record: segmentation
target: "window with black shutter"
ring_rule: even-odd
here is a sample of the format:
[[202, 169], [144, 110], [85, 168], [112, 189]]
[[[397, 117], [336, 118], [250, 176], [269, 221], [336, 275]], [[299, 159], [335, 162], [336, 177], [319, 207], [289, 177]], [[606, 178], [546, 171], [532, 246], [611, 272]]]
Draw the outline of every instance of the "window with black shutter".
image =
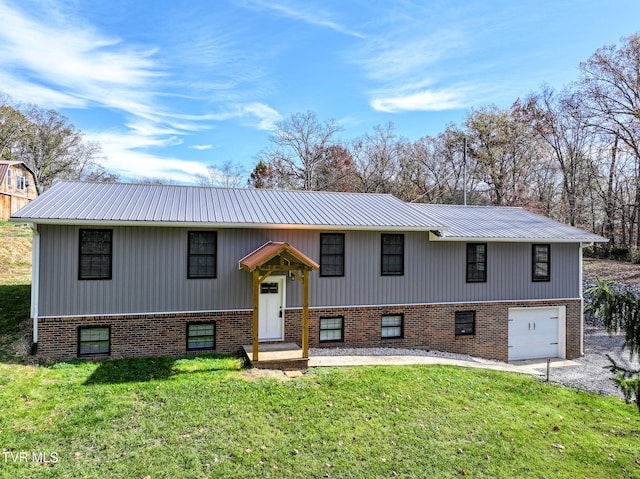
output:
[[400, 276], [404, 274], [404, 234], [383, 234], [381, 238], [382, 242], [381, 247], [382, 256], [381, 261], [381, 275], [393, 275]]
[[328, 276], [339, 277], [344, 276], [345, 248], [345, 235], [338, 233], [322, 233], [320, 236], [320, 276]]
[[467, 246], [466, 271], [466, 278], [467, 282], [487, 282], [487, 245], [483, 243], [469, 243]]
[[532, 246], [532, 281], [537, 282], [545, 282], [550, 281], [550, 245], [546, 244], [536, 244]]
[[108, 280], [112, 279], [112, 230], [98, 229], [81, 229], [79, 233], [79, 271], [78, 276], [80, 280]]
[[216, 232], [208, 231], [197, 231], [188, 233], [188, 279], [211, 278], [216, 278], [217, 272], [217, 237]]

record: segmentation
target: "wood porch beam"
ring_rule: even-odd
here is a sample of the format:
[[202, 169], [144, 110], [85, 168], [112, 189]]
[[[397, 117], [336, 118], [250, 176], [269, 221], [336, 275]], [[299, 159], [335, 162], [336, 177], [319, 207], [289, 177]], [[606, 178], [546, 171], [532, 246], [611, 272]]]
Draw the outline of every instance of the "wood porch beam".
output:
[[[267, 271], [263, 276], [259, 277], [259, 283], [261, 283], [265, 281], [273, 272], [274, 271]], [[261, 272], [261, 270], [257, 270], [260, 272]]]
[[303, 293], [302, 316], [302, 355], [305, 359], [309, 357], [309, 310], [309, 302], [308, 298], [309, 292], [309, 271], [304, 269], [303, 276]]
[[252, 332], [252, 351], [253, 361], [257, 362], [259, 358], [259, 352], [258, 348], [259, 340], [258, 326], [259, 310], [259, 300], [260, 278], [260, 274], [258, 270], [254, 270], [253, 273], [253, 325]]

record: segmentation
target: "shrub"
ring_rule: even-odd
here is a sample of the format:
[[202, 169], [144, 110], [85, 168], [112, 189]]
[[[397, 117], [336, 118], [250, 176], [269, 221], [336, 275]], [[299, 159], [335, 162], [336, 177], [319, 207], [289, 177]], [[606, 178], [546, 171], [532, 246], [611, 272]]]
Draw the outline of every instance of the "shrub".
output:
[[630, 252], [628, 247], [624, 245], [613, 245], [609, 251], [609, 255], [610, 259], [617, 260], [628, 260]]

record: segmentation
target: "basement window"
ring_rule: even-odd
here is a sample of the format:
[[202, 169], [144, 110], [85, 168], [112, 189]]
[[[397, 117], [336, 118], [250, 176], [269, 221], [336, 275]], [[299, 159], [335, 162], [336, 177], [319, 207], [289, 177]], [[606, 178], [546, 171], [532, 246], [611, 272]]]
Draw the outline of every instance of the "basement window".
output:
[[191, 323], [187, 325], [187, 350], [191, 351], [196, 350], [208, 350], [215, 349], [215, 322], [210, 322], [208, 323]]
[[475, 334], [475, 311], [467, 311], [463, 312], [455, 312], [455, 336], [470, 336]]
[[403, 314], [397, 315], [382, 315], [381, 331], [381, 335], [382, 339], [399, 338], [403, 338]]
[[336, 342], [344, 340], [344, 318], [340, 316], [338, 317], [328, 317], [320, 318], [320, 327], [319, 338], [320, 342]]
[[106, 355], [110, 355], [110, 326], [103, 326], [99, 327], [82, 327], [78, 329], [78, 356], [85, 356]]

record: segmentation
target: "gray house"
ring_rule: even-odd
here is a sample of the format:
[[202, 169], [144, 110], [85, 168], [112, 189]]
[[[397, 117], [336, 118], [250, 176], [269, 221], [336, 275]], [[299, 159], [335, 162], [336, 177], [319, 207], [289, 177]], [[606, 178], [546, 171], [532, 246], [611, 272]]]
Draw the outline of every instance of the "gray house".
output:
[[34, 351], [48, 359], [181, 355], [199, 351], [236, 352], [249, 343], [256, 354], [260, 343], [295, 342], [307, 353], [309, 347], [419, 347], [503, 360], [543, 357], [579, 357], [582, 353], [582, 246], [606, 239], [517, 208], [407, 204], [390, 195], [67, 182], [58, 184], [12, 216], [11, 220], [31, 222], [34, 231], [32, 301]]

